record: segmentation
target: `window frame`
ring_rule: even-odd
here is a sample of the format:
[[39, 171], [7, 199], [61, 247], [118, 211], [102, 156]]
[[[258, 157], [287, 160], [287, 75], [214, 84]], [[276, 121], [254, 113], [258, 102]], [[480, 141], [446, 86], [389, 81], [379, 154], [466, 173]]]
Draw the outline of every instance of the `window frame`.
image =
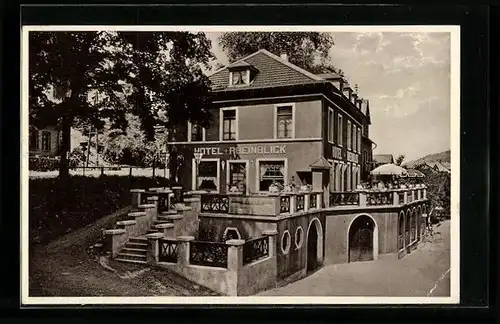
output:
[[[221, 166], [220, 162], [220, 158], [201, 158], [199, 163], [204, 162], [216, 162], [217, 164], [217, 190], [215, 191], [210, 191], [213, 193], [220, 193], [221, 189], [220, 179], [221, 181], [220, 172]], [[192, 158], [192, 168], [191, 172], [192, 180], [192, 185], [191, 187], [193, 191], [196, 191], [196, 184], [198, 172], [198, 165], [195, 158]]]
[[[273, 127], [273, 138], [276, 139], [294, 139], [296, 134], [296, 126], [295, 128], [296, 120], [296, 108], [295, 103], [283, 103], [281, 104], [275, 104], [274, 107], [273, 122], [274, 120]], [[281, 108], [285, 107], [289, 107], [290, 105], [292, 109], [292, 124], [291, 137], [287, 137], [283, 138], [278, 137], [278, 109]]]
[[250, 173], [249, 166], [250, 168], [250, 161], [248, 160], [227, 160], [226, 163], [226, 186], [230, 186], [230, 165], [239, 163], [241, 164], [245, 164], [245, 178], [246, 176], [245, 186], [246, 194], [249, 194]]
[[[40, 150], [40, 132], [37, 128], [33, 127], [29, 129], [29, 134], [28, 138], [29, 138], [28, 142], [29, 150], [31, 151], [35, 151]], [[34, 143], [31, 141], [32, 139], [33, 136], [35, 141]]]
[[[237, 70], [229, 71], [229, 86], [232, 87], [237, 87], [246, 86], [250, 85], [250, 69], [246, 69], [244, 70]], [[234, 72], [239, 72], [237, 73], [244, 72], [245, 76], [243, 80], [244, 82], [241, 84], [234, 84], [233, 81]]]
[[327, 121], [328, 129], [327, 139], [330, 144], [334, 144], [335, 142], [335, 113], [333, 108], [332, 107], [328, 107], [327, 117]]
[[206, 140], [206, 129], [205, 127], [201, 127], [202, 131], [202, 140], [200, 141], [193, 141], [192, 138], [192, 127], [193, 123], [190, 121], [188, 121], [187, 132], [187, 141], [190, 142], [205, 142]]
[[357, 148], [357, 152], [360, 153], [361, 151], [361, 127], [357, 126], [357, 131], [358, 137], [357, 144], [358, 144]]
[[[40, 133], [40, 138], [41, 136], [40, 143], [41, 141], [40, 149], [41, 151], [46, 152], [51, 152], [52, 150], [52, 132], [46, 130], [42, 130]], [[44, 135], [48, 135], [48, 140], [47, 145], [48, 143], [48, 147], [47, 150], [44, 146]]]
[[257, 158], [255, 161], [256, 172], [255, 173], [255, 184], [256, 192], [260, 193], [264, 193], [269, 192], [266, 190], [260, 190], [260, 166], [261, 162], [284, 162], [284, 183], [287, 183], [288, 179], [288, 158]]
[[352, 122], [349, 120], [347, 120], [347, 150], [352, 151]]
[[[239, 139], [239, 107], [223, 107], [225, 108], [220, 108], [219, 113], [219, 141], [223, 142], [227, 142], [238, 141]], [[229, 111], [234, 109], [235, 113], [235, 138], [233, 139], [225, 139], [223, 138], [224, 134], [224, 111]]]
[[343, 115], [339, 113], [338, 112], [337, 119], [338, 128], [337, 135], [337, 145], [341, 147], [343, 147]]

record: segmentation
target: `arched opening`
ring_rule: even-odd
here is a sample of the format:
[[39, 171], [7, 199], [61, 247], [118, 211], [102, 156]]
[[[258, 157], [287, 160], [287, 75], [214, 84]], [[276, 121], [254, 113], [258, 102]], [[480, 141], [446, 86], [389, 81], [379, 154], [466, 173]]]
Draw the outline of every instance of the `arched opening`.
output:
[[373, 218], [368, 215], [359, 215], [351, 223], [348, 230], [348, 262], [367, 261], [378, 259], [378, 229]]
[[224, 232], [223, 235], [223, 240], [224, 242], [230, 240], [236, 240], [234, 239], [240, 240], [241, 238], [241, 236], [237, 228], [235, 227], [227, 227]]
[[313, 271], [318, 268], [322, 264], [323, 252], [323, 237], [322, 228], [321, 224], [317, 218], [315, 218], [310, 222], [307, 234], [307, 240], [306, 263], [306, 271], [309, 272]]
[[409, 246], [410, 242], [410, 225], [411, 211], [409, 210], [407, 210], [405, 220], [405, 247]]
[[411, 214], [411, 239], [410, 237], [411, 242], [414, 242], [416, 239], [417, 220], [416, 215], [416, 208], [413, 208]]
[[404, 247], [404, 238], [405, 226], [405, 222], [404, 211], [401, 211], [399, 215], [398, 224], [398, 251], [403, 249]]

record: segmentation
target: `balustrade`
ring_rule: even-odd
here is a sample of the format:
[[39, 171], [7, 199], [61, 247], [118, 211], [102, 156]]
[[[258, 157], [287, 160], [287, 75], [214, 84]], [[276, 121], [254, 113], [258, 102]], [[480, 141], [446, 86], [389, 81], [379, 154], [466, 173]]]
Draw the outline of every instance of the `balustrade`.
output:
[[297, 212], [302, 211], [304, 210], [304, 206], [305, 196], [304, 194], [300, 194], [296, 196], [296, 210]]
[[317, 208], [317, 202], [318, 198], [317, 193], [312, 193], [310, 194], [309, 205], [309, 209], [313, 209]]
[[269, 237], [263, 237], [261, 238], [253, 239], [246, 242], [243, 246], [243, 264], [245, 265], [261, 259], [265, 258], [269, 256]]
[[228, 262], [228, 246], [226, 243], [212, 242], [207, 242], [191, 241], [190, 244], [189, 263], [195, 265], [207, 266], [216, 267], [227, 268]]
[[372, 206], [388, 205], [392, 205], [393, 203], [393, 192], [368, 192], [367, 195], [367, 205]]
[[281, 196], [280, 199], [280, 214], [283, 213], [288, 213], [290, 212], [291, 198], [290, 196]]
[[359, 205], [359, 193], [357, 192], [331, 192], [329, 198], [330, 196], [330, 206], [335, 206], [354, 205]]
[[201, 212], [226, 213], [230, 212], [229, 211], [229, 197], [226, 195], [209, 194], [201, 195]]
[[160, 240], [159, 253], [158, 260], [161, 262], [170, 262], [177, 263], [178, 251], [178, 242], [174, 240], [162, 239]]

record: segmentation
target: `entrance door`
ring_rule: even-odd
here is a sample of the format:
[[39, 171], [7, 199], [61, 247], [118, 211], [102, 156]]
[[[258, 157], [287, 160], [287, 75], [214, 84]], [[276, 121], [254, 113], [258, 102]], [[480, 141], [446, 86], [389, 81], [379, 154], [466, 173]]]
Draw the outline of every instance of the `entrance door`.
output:
[[309, 272], [315, 270], [318, 266], [318, 256], [317, 258], [318, 252], [318, 237], [316, 225], [317, 226], [314, 222], [310, 225], [307, 242], [307, 271]]
[[373, 221], [370, 217], [366, 216], [358, 216], [351, 225], [349, 232], [349, 262], [365, 261], [369, 261], [374, 259], [373, 251], [374, 231], [374, 225]]

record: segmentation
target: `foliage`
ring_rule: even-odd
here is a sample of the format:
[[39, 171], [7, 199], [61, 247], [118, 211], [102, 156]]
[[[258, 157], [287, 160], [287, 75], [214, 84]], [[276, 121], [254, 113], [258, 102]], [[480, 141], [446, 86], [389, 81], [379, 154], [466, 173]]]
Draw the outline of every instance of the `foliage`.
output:
[[163, 178], [156, 178], [138, 177], [131, 180], [125, 176], [102, 176], [98, 178], [77, 176], [70, 176], [66, 185], [62, 186], [58, 180], [53, 178], [30, 179], [29, 186], [29, 211], [30, 241], [36, 243], [46, 243], [64, 234], [87, 225], [106, 215], [131, 204], [130, 188], [145, 188], [171, 185], [171, 182]]
[[60, 177], [68, 177], [68, 162], [65, 154], [69, 151], [70, 127], [91, 126], [102, 130], [107, 122], [115, 129], [125, 129], [127, 125], [126, 113], [132, 113], [138, 117], [147, 139], [152, 139], [154, 134], [153, 127], [158, 123], [175, 125], [189, 119], [208, 124], [209, 94], [209, 80], [203, 73], [201, 67], [207, 64], [211, 57], [209, 41], [203, 33], [171, 32], [113, 32], [99, 31], [77, 32], [30, 32], [29, 38], [30, 50], [29, 56], [30, 90], [30, 123], [40, 127], [55, 125], [62, 130]]
[[[58, 169], [60, 165], [60, 158], [51, 156], [38, 156], [30, 155], [28, 165], [30, 171], [45, 172], [50, 171], [54, 171]], [[77, 149], [73, 150], [70, 156], [69, 163], [69, 167], [71, 168], [82, 165], [83, 161], [85, 161], [85, 156], [81, 150], [77, 148]]]
[[420, 171], [424, 173], [425, 175], [424, 181], [428, 188], [428, 197], [431, 203], [431, 209], [439, 206], [443, 208], [442, 214], [445, 216], [450, 216], [450, 203], [451, 195], [450, 197], [451, 187], [451, 174], [444, 172], [438, 172], [427, 169], [421, 169]]
[[405, 158], [405, 155], [403, 154], [401, 154], [397, 156], [395, 160], [395, 164], [399, 166], [401, 166]]
[[226, 32], [221, 35], [218, 40], [221, 47], [227, 55], [230, 61], [233, 61], [255, 52], [261, 49], [265, 49], [278, 56], [285, 52], [288, 56], [288, 60], [292, 63], [304, 69], [313, 73], [320, 73], [337, 72], [343, 76], [343, 72], [332, 66], [329, 60], [329, 51], [334, 44], [334, 40], [330, 34], [317, 32]]

